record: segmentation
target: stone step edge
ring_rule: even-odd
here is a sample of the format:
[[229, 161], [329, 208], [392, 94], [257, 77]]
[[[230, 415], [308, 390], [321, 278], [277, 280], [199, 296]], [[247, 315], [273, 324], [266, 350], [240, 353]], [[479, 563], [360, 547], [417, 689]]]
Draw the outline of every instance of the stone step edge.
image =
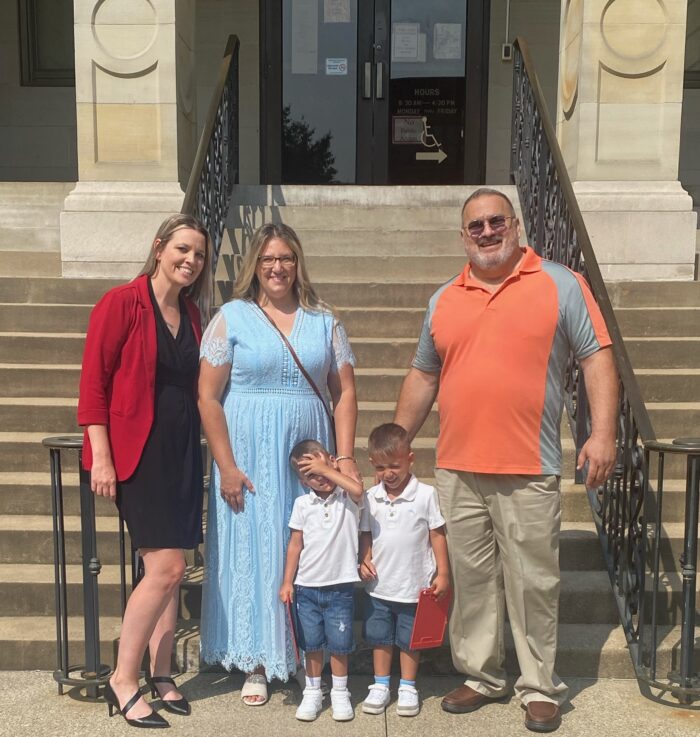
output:
[[[559, 624], [557, 672], [563, 677], [580, 674], [575, 665], [582, 655], [596, 653], [596, 673], [603, 677], [615, 676], [633, 678], [634, 674], [623, 629], [620, 625], [604, 624]], [[44, 645], [53, 654], [55, 650], [55, 617], [7, 617], [0, 619], [0, 645], [17, 653], [17, 648], [30, 648], [33, 643]], [[200, 663], [199, 650], [199, 620], [179, 620], [175, 637], [175, 658], [181, 672], [207, 670], [218, 667]], [[116, 617], [103, 617], [100, 621], [101, 641], [110, 651], [119, 635], [120, 619]], [[673, 652], [680, 635], [680, 627], [668, 627], [661, 629], [658, 653], [667, 656]], [[82, 640], [83, 618], [69, 618], [69, 639], [75, 653], [79, 651]], [[509, 656], [513, 657], [513, 646], [509, 628], [506, 624], [506, 648]], [[445, 662], [449, 663], [448, 647], [444, 645], [432, 653], [438, 656], [444, 655]], [[357, 651], [368, 651], [362, 645]], [[3, 667], [8, 668], [11, 664], [3, 663]], [[425, 661], [432, 659], [429, 654]], [[593, 676], [592, 672], [585, 675]], [[23, 663], [22, 668], [28, 667]]]

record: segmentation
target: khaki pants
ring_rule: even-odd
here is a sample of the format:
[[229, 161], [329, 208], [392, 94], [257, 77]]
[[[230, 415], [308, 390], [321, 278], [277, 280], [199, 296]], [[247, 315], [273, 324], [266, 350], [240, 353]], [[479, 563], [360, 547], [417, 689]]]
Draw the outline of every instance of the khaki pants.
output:
[[492, 698], [506, 694], [504, 633], [505, 599], [521, 674], [515, 685], [515, 694], [525, 704], [536, 699], [560, 704], [566, 699], [567, 687], [554, 672], [558, 626], [560, 499], [558, 477], [481, 474], [436, 469], [437, 489], [446, 526], [454, 587], [454, 599], [449, 631], [453, 661], [456, 668], [468, 676], [464, 684]]

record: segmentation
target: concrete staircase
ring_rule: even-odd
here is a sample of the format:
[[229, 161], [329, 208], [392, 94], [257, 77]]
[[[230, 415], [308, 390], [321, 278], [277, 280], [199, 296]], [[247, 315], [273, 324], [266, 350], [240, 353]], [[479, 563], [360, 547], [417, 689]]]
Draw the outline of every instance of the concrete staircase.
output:
[[[360, 412], [356, 453], [369, 482], [371, 470], [366, 460], [366, 438], [373, 425], [391, 419], [400, 384], [414, 348], [428, 298], [438, 285], [463, 267], [459, 234], [459, 207], [471, 188], [238, 187], [229, 219], [229, 237], [217, 276], [225, 293], [227, 271], [257, 225], [267, 220], [285, 221], [297, 229], [308, 256], [312, 279], [324, 298], [336, 306], [348, 329], [357, 358], [357, 381]], [[75, 409], [83, 335], [91, 306], [113, 282], [102, 280], [68, 280], [49, 275], [31, 278], [3, 263], [0, 279], [0, 606], [0, 669], [51, 668], [55, 667], [55, 631], [48, 453], [39, 443], [45, 435], [75, 432]], [[611, 284], [611, 293], [659, 438], [700, 434], [700, 284]], [[559, 670], [563, 677], [631, 677], [633, 672], [583, 488], [573, 484], [573, 443], [564, 429], [565, 467], [562, 485], [563, 525], [561, 544], [562, 583]], [[103, 659], [112, 662], [119, 622], [117, 522], [113, 506], [99, 499], [98, 510]], [[69, 576], [70, 636], [77, 642], [71, 659], [81, 659], [80, 546], [76, 464], [72, 460], [66, 464], [66, 518]], [[181, 668], [197, 669], [201, 568], [191, 565], [182, 592], [177, 658]], [[681, 465], [670, 459], [664, 558], [677, 561], [682, 541], [683, 486]], [[677, 577], [668, 576], [665, 608], [666, 644], [660, 656], [661, 672], [667, 667], [680, 620]], [[415, 443], [418, 476], [431, 480], [438, 418], [433, 411]], [[425, 658], [424, 669], [438, 673], [451, 671], [449, 653], [444, 647]], [[365, 673], [370, 667], [369, 652], [360, 649], [355, 659], [354, 669]]]

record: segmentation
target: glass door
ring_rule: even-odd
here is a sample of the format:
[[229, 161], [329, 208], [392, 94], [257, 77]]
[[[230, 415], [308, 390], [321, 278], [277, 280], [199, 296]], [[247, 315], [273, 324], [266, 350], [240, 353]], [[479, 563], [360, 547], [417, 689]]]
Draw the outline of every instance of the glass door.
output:
[[[485, 160], [483, 131], [486, 67], [483, 61], [487, 42], [482, 23], [484, 2], [457, 0], [282, 0], [281, 5], [281, 89], [281, 179], [282, 183], [446, 184], [483, 181], [476, 166], [469, 164]], [[475, 101], [466, 111], [467, 89]], [[465, 137], [474, 142], [470, 151], [465, 151]]]
[[358, 0], [284, 0], [282, 7], [283, 72], [282, 79], [282, 182], [318, 184], [331, 183], [354, 183], [356, 179], [357, 101], [357, 54]]
[[466, 67], [466, 3], [462, 0], [391, 0], [390, 60], [388, 78], [388, 164], [387, 181], [391, 184], [453, 184], [464, 182], [465, 75]]

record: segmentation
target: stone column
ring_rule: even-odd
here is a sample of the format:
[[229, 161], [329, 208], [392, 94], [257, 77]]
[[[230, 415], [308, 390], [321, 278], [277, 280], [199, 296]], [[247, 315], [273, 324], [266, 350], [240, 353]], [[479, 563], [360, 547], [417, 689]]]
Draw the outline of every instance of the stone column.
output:
[[687, 0], [562, 0], [557, 121], [557, 134], [570, 175], [604, 277], [608, 279], [693, 279], [696, 218], [690, 197], [681, 187], [678, 176]]
[[61, 252], [64, 276], [132, 277], [145, 260], [152, 237], [164, 216], [179, 211], [195, 150], [194, 0], [74, 0], [77, 126], [79, 182], [65, 200], [61, 218]]

